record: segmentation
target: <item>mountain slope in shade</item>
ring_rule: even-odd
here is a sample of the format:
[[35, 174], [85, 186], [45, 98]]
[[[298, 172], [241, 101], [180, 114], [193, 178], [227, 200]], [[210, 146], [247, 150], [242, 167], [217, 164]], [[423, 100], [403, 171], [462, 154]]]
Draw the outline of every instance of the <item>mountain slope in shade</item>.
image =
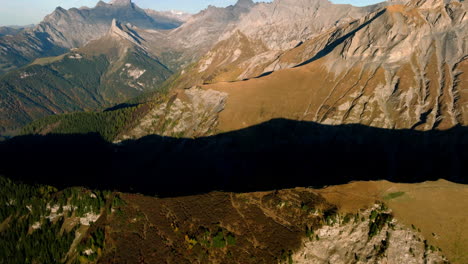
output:
[[44, 20], [32, 29], [28, 29], [21, 33], [14, 36], [6, 36], [0, 37], [0, 74], [26, 64], [39, 57], [53, 56], [62, 54], [69, 49], [80, 47], [92, 40], [97, 39], [106, 34], [109, 29], [112, 19], [116, 18], [123, 23], [130, 23], [141, 28], [156, 29], [170, 29], [175, 28], [182, 24], [180, 20], [167, 16], [162, 13], [154, 18], [130, 1], [105, 3], [101, 1], [93, 8], [72, 8], [68, 10], [59, 7], [52, 13], [44, 18]]
[[0, 125], [3, 132], [17, 128], [31, 121], [48, 115], [76, 111], [80, 111], [114, 105], [147, 91], [153, 90], [173, 73], [158, 61], [156, 57], [148, 53], [144, 45], [144, 40], [137, 36], [131, 25], [123, 25], [114, 20], [107, 35], [81, 48], [57, 57], [38, 59], [31, 65], [9, 73], [0, 79], [1, 120]]

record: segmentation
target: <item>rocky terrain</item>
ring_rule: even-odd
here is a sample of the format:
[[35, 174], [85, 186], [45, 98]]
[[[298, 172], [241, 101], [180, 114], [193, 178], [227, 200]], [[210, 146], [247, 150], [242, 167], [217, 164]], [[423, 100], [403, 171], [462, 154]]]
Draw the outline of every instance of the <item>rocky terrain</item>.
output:
[[211, 90], [205, 90], [194, 88], [180, 91], [172, 96], [168, 101], [158, 105], [141, 118], [137, 126], [119, 136], [118, 140], [123, 140], [140, 138], [146, 135], [153, 134], [177, 137], [197, 137], [211, 135], [217, 131], [213, 130], [217, 127], [218, 115], [224, 108], [227, 94]]
[[[167, 263], [392, 263], [463, 263], [466, 257], [453, 251], [450, 244], [440, 243], [446, 239], [453, 239], [452, 233], [414, 225], [411, 219], [405, 215], [397, 205], [403, 201], [410, 204], [417, 200], [412, 197], [428, 187], [437, 193], [455, 192], [453, 199], [466, 199], [466, 187], [440, 181], [403, 186], [387, 182], [361, 182], [322, 189], [300, 188], [263, 192], [245, 193], [212, 192], [194, 196], [157, 198], [143, 195], [76, 188], [60, 190], [46, 186], [31, 186], [15, 183], [0, 177], [6, 189], [0, 193], [0, 199], [8, 205], [1, 210], [0, 227], [0, 236], [12, 236], [19, 225], [27, 227], [16, 235], [22, 239], [16, 247], [27, 248], [33, 238], [43, 242], [36, 247], [39, 251], [33, 256], [29, 250], [24, 252], [29, 260], [48, 261], [53, 255], [59, 263], [74, 263], [77, 259], [81, 263]], [[464, 216], [464, 211], [454, 211], [449, 207], [452, 216], [436, 220], [428, 218], [425, 223], [441, 226], [454, 225], [458, 228], [464, 229], [467, 225], [455, 222]], [[0, 260], [8, 259], [14, 263], [22, 258], [19, 254], [13, 255], [11, 244], [2, 244], [5, 250], [0, 253]], [[440, 205], [419, 204], [422, 210], [441, 210]], [[56, 237], [54, 242], [48, 241], [47, 232]], [[427, 192], [425, 198], [429, 202], [435, 201]], [[21, 213], [17, 216], [8, 214], [13, 210]], [[55, 251], [50, 251], [46, 244], [55, 246]], [[466, 240], [466, 231], [460, 235]], [[31, 194], [22, 198], [21, 193]]]
[[[331, 124], [358, 123], [371, 126], [395, 129], [409, 128], [422, 130], [445, 129], [460, 125], [466, 125], [467, 104], [465, 71], [467, 54], [466, 45], [466, 3], [455, 1], [447, 3], [436, 1], [430, 6], [425, 2], [410, 1], [405, 5], [390, 5], [349, 23], [344, 23], [314, 36], [291, 49], [285, 51], [275, 57], [267, 56], [269, 42], [254, 40], [238, 30], [231, 37], [232, 41], [222, 41], [199, 62], [179, 83], [184, 86], [202, 81], [213, 84], [202, 86], [208, 90], [215, 90], [228, 93], [227, 106], [220, 116], [219, 131], [230, 131], [246, 127], [275, 118], [285, 118]], [[247, 81], [226, 83], [224, 82], [246, 78], [251, 78]], [[201, 76], [198, 81], [192, 77]], [[252, 78], [263, 74], [262, 78]]]
[[[245, 78], [254, 77], [260, 74], [284, 52], [297, 46], [320, 33], [338, 25], [350, 22], [378, 9], [384, 4], [365, 7], [356, 7], [349, 5], [337, 5], [325, 0], [292, 1], [284, 0], [277, 0], [270, 3], [261, 3], [256, 5], [233, 26], [222, 35], [218, 44], [185, 75], [190, 79], [191, 84], [198, 84], [206, 82], [241, 80]], [[196, 80], [193, 75], [198, 76]], [[187, 84], [182, 82], [181, 86]]]
[[[145, 91], [153, 91], [164, 90], [160, 84], [182, 67], [197, 59], [212, 46], [227, 29], [237, 22], [241, 15], [249, 11], [253, 4], [249, 1], [241, 1], [236, 5], [225, 8], [211, 7], [192, 17], [179, 12], [161, 12], [142, 10], [130, 1], [113, 1], [109, 3], [99, 2], [95, 8], [85, 8], [65, 10], [59, 7], [34, 28], [26, 30], [14, 36], [8, 35], [0, 39], [0, 45], [4, 48], [0, 52], [0, 62], [5, 71], [13, 71], [16, 67], [33, 62], [23, 69], [12, 72], [4, 77], [3, 99], [6, 118], [0, 123], [2, 133], [13, 130], [29, 122], [48, 115], [88, 109], [96, 110], [103, 105], [110, 106], [124, 101]], [[99, 79], [103, 68], [94, 73], [88, 72], [95, 80], [92, 90], [106, 82], [105, 95], [97, 95], [92, 91], [90, 96], [63, 87], [61, 96], [68, 97], [66, 106], [55, 103], [56, 99], [45, 102], [38, 95], [28, 98], [30, 91], [20, 100], [14, 98], [19, 96], [6, 91], [10, 89], [24, 89], [38, 79], [27, 79], [31, 74], [30, 69], [42, 69], [49, 67], [49, 62], [58, 63], [63, 60], [79, 55], [74, 62], [81, 62], [81, 51], [96, 58], [108, 57], [109, 71], [103, 75], [107, 77]], [[125, 54], [121, 47], [127, 45], [118, 43], [106, 34], [129, 41], [138, 48], [138, 52], [142, 52], [144, 57], [150, 57], [153, 62], [140, 62], [139, 68], [131, 67], [132, 63], [123, 63]], [[110, 78], [111, 74], [124, 65], [129, 68], [129, 80], [122, 85], [120, 78]], [[126, 33], [112, 26], [116, 16]], [[141, 80], [150, 73], [158, 76], [152, 80]], [[53, 57], [35, 58], [51, 55], [59, 55]], [[63, 53], [71, 48], [71, 52]], [[76, 68], [84, 67], [76, 64]], [[21, 100], [28, 100], [27, 104]], [[166, 30], [177, 27], [175, 30]], [[55, 71], [52, 75], [58, 75]], [[42, 94], [48, 93], [42, 90]]]
[[468, 154], [467, 2], [458, 0], [393, 0], [366, 7], [333, 4], [325, 0], [275, 0], [267, 4], [244, 0], [224, 8], [211, 6], [195, 15], [141, 9], [130, 0], [114, 0], [91, 8], [57, 9], [34, 28], [8, 32], [0, 37], [0, 110], [0, 135], [13, 138], [0, 142], [0, 183], [5, 187], [0, 194], [0, 242], [0, 263], [85, 263], [467, 263], [468, 228], [466, 218]]

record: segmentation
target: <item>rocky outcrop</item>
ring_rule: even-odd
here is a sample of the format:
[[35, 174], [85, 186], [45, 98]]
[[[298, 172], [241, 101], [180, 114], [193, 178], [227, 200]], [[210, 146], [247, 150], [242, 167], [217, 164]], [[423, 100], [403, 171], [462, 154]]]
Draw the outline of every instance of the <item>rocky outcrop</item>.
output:
[[[464, 125], [468, 123], [467, 115], [466, 81], [463, 74], [466, 68], [466, 59], [468, 54], [467, 41], [466, 5], [456, 2], [434, 8], [427, 9], [425, 1], [421, 6], [413, 7], [414, 1], [405, 6], [401, 5], [391, 6], [360, 21], [360, 26], [346, 29], [323, 49], [328, 70], [338, 76], [347, 76], [355, 68], [360, 68], [360, 75], [354, 77], [357, 85], [350, 85], [345, 96], [338, 91], [331, 90], [329, 95], [322, 105], [330, 105], [337, 108], [334, 112], [319, 110], [316, 120], [331, 124], [346, 122], [355, 123], [365, 123], [390, 128], [416, 128], [426, 130], [437, 128], [445, 129], [460, 124]], [[366, 92], [365, 86], [358, 85], [363, 80], [378, 80], [378, 84]], [[369, 116], [365, 111], [375, 112]], [[322, 56], [319, 51], [315, 58]]]
[[357, 19], [375, 10], [377, 6], [363, 7], [356, 7], [349, 5], [341, 5], [333, 4], [327, 0], [308, 0], [304, 1], [286, 0], [276, 0], [271, 3], [263, 3], [256, 6], [249, 13], [243, 17], [234, 30], [239, 30], [248, 37], [255, 40], [261, 40], [270, 50], [286, 50], [294, 47], [302, 41], [306, 40], [323, 31], [333, 26], [337, 25]]
[[137, 45], [141, 46], [141, 42], [142, 40], [140, 36], [135, 32], [129, 29], [132, 25], [128, 24], [128, 26], [125, 26], [125, 30], [122, 25], [122, 24], [115, 19], [113, 19], [110, 30], [109, 31], [109, 35], [112, 37], [122, 38], [129, 41], [134, 44]]
[[227, 97], [226, 93], [219, 92], [211, 90], [203, 90], [194, 86], [193, 88], [180, 91], [170, 97], [170, 99], [158, 104], [154, 104], [148, 114], [139, 120], [139, 124], [130, 131], [123, 135], [119, 136], [119, 140], [136, 139], [149, 135], [155, 134], [176, 137], [194, 137], [215, 134], [218, 120], [218, 114], [224, 109]]
[[301, 248], [291, 256], [291, 260], [295, 263], [387, 263], [395, 264], [400, 263], [449, 263], [440, 253], [437, 248], [430, 248], [423, 236], [415, 230], [412, 230], [401, 224], [393, 217], [390, 210], [386, 209], [382, 210], [381, 205], [375, 205], [374, 207], [354, 216], [347, 216], [343, 218], [331, 217], [329, 220], [330, 225], [325, 225], [311, 233], [309, 238], [305, 239]]

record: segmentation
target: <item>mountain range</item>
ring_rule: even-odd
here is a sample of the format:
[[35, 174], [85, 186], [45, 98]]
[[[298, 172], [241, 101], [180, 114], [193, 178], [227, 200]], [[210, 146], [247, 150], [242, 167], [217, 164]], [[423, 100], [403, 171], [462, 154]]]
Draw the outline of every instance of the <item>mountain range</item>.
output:
[[[219, 124], [209, 130], [229, 131], [250, 126], [274, 118], [286, 118], [332, 124], [357, 123], [386, 128], [444, 129], [466, 124], [466, 99], [464, 69], [466, 65], [466, 3], [462, 1], [392, 1], [365, 7], [332, 4], [326, 0], [291, 1], [283, 0], [256, 4], [248, 0], [242, 0], [235, 5], [224, 8], [210, 7], [193, 16], [144, 10], [129, 1], [98, 2], [97, 7], [65, 10], [59, 8], [33, 29], [0, 38], [0, 42], [9, 40], [20, 41], [21, 56], [13, 55], [14, 45], [8, 45], [2, 50], [9, 50], [0, 59], [15, 58], [23, 63], [4, 64], [11, 68], [26, 63], [30, 64], [15, 72], [16, 76], [25, 75], [30, 67], [47, 67], [42, 63], [34, 63], [35, 57], [61, 53], [71, 48], [96, 46], [91, 40], [102, 44], [115, 16], [137, 39], [129, 39], [149, 56], [156, 66], [154, 74], [159, 79], [145, 89], [122, 90], [113, 97], [94, 98], [92, 103], [82, 103], [90, 100], [83, 98], [73, 99], [68, 108], [60, 107], [60, 103], [51, 101], [58, 109], [30, 110], [35, 114], [28, 114], [23, 109], [35, 99], [22, 95], [14, 100], [15, 95], [3, 96], [3, 111], [10, 121], [2, 123], [3, 131], [16, 130], [31, 121], [49, 114], [100, 108], [123, 102], [147, 90], [184, 94], [191, 93], [182, 89], [199, 86], [205, 91], [219, 91], [227, 94], [227, 108], [220, 113]], [[47, 49], [38, 48], [45, 43], [35, 39], [38, 45], [30, 43], [30, 35], [47, 34]], [[95, 56], [112, 53], [113, 45], [103, 44]], [[12, 87], [6, 73], [0, 81], [3, 87]], [[107, 61], [112, 69], [118, 69], [117, 60]], [[58, 61], [57, 57], [38, 61]], [[15, 78], [21, 87], [24, 79]], [[145, 128], [154, 133], [158, 128]], [[247, 101], [252, 108], [245, 107]], [[218, 119], [217, 112], [212, 119]]]
[[140, 8], [130, 1], [119, 1], [106, 2], [101, 1], [93, 8], [89, 8], [85, 7], [66, 10], [58, 6], [55, 11], [44, 18], [42, 22], [32, 28], [26, 29], [19, 34], [0, 37], [0, 74], [8, 71], [28, 64], [40, 57], [53, 56], [60, 55], [70, 49], [80, 47], [88, 43], [89, 41], [97, 39], [107, 33], [111, 25], [112, 20], [116, 18], [123, 23], [130, 23], [141, 28], [154, 29], [171, 29], [179, 26], [182, 22], [179, 18], [169, 14], [161, 13], [147, 14], [146, 11]]
[[0, 263], [370, 263], [468, 263], [467, 181], [468, 169], [468, 2], [461, 0], [391, 0], [362, 8], [323, 0], [275, 0], [266, 3], [241, 0], [225, 8], [210, 6], [196, 14], [142, 9], [130, 0], [114, 0], [91, 7], [64, 9], [59, 7], [34, 27], [0, 27], [0, 185]]

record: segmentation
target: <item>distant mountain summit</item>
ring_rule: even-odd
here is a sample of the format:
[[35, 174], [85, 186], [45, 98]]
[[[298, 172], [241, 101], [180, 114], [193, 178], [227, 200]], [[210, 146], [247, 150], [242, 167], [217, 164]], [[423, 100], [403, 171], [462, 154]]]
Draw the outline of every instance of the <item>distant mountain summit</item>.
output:
[[69, 49], [80, 47], [92, 40], [97, 39], [107, 33], [113, 19], [116, 18], [123, 23], [130, 23], [140, 28], [151, 29], [172, 29], [180, 26], [183, 22], [179, 19], [161, 13], [156, 16], [149, 15], [142, 9], [129, 0], [115, 0], [108, 3], [101, 1], [93, 8], [72, 8], [68, 10], [58, 7], [40, 23], [32, 29], [28, 29], [14, 36], [0, 36], [0, 74], [24, 65], [39, 57], [60, 55]]
[[120, 6], [131, 5], [132, 3], [132, 1], [130, 0], [113, 0], [109, 2], [109, 4], [114, 5], [122, 5]]

